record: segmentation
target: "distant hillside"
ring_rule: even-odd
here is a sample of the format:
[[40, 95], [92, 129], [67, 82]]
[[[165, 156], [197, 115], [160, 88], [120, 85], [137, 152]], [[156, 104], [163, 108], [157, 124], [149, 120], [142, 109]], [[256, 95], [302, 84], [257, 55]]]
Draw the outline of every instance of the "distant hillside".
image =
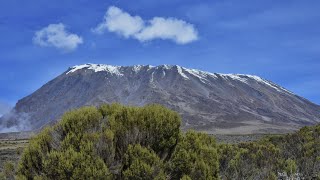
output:
[[278, 133], [283, 133], [297, 129], [305, 125], [312, 125], [320, 122], [320, 106], [294, 94], [282, 87], [267, 80], [253, 75], [212, 73], [181, 67], [176, 65], [144, 66], [140, 65], [132, 66], [116, 66], [92, 64], [85, 64], [72, 67], [56, 78], [46, 84], [30, 95], [18, 101], [12, 112], [1, 118], [2, 126], [10, 128], [1, 131], [33, 130], [38, 129], [47, 124], [53, 123], [58, 120], [65, 111], [87, 105], [99, 105], [103, 103], [119, 102], [123, 104], [140, 106], [152, 103], [159, 103], [180, 113], [183, 120], [182, 129], [194, 129], [216, 134]]

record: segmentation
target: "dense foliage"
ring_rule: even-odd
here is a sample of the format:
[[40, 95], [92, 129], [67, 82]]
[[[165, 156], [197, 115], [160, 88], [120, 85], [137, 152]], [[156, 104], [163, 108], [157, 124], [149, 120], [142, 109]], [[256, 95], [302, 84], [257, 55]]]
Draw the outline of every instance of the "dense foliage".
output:
[[[320, 125], [313, 127], [306, 127], [296, 133], [283, 136], [271, 136], [256, 142], [233, 144], [217, 144], [214, 138], [202, 133], [198, 133], [191, 131], [184, 133], [180, 132], [180, 118], [177, 113], [158, 105], [151, 105], [143, 107], [128, 107], [117, 104], [99, 106], [99, 108], [85, 107], [66, 113], [58, 124], [53, 127], [44, 130], [30, 141], [30, 145], [25, 149], [17, 169], [16, 179], [135, 179], [139, 180], [148, 179], [267, 179], [272, 179], [301, 176], [310, 179], [320, 179]], [[8, 171], [7, 175], [13, 177]], [[8, 165], [8, 169], [13, 168]]]
[[256, 142], [244, 143], [229, 145], [231, 144], [220, 144], [218, 148], [219, 154], [220, 170], [220, 174], [223, 179], [241, 179], [244, 177], [250, 179], [275, 179], [279, 178], [286, 179], [290, 178], [293, 179], [320, 179], [320, 125], [310, 127], [305, 127], [299, 130], [298, 132], [286, 135], [270, 136]]
[[104, 105], [98, 108], [92, 107], [86, 107], [66, 113], [60, 122], [52, 128], [48, 128], [44, 130], [32, 140], [22, 156], [18, 169], [18, 178], [35, 179], [178, 179], [182, 178], [213, 179], [218, 179], [218, 158], [216, 144], [213, 138], [201, 133], [189, 132], [184, 135], [180, 132], [180, 126], [181, 120], [177, 113], [158, 105], [151, 105], [143, 107], [127, 107], [116, 104]]

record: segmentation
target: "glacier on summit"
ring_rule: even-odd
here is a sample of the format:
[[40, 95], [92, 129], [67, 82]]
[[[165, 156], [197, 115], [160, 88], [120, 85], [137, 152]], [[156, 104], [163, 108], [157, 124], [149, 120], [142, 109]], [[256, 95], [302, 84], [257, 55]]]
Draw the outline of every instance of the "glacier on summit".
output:
[[[218, 76], [220, 76], [226, 79], [230, 78], [231, 79], [243, 82], [244, 83], [248, 83], [248, 80], [253, 80], [259, 83], [261, 83], [270, 87], [280, 92], [284, 92], [295, 95], [290, 91], [271, 82], [260, 77], [255, 75], [241, 74], [230, 74], [216, 73], [212, 73], [195, 69], [190, 69], [176, 65], [165, 65], [155, 66], [147, 65], [148, 69], [148, 70], [155, 69], [163, 68], [168, 70], [174, 67], [176, 67], [176, 68], [178, 72], [185, 80], [189, 80], [188, 74], [197, 78], [202, 82], [204, 83], [208, 83], [209, 82], [208, 77], [214, 78], [218, 78]], [[77, 71], [83, 69], [87, 69], [92, 70], [95, 72], [99, 72], [104, 71], [119, 76], [123, 76], [122, 69], [122, 68], [127, 66], [117, 66], [102, 64], [96, 64], [88, 63], [86, 64], [78, 65], [71, 67], [69, 71], [65, 74], [69, 74]], [[128, 66], [126, 67], [131, 67], [134, 72], [138, 73], [144, 66], [142, 65], [136, 65], [132, 66]], [[165, 71], [163, 71], [164, 76], [165, 75]]]

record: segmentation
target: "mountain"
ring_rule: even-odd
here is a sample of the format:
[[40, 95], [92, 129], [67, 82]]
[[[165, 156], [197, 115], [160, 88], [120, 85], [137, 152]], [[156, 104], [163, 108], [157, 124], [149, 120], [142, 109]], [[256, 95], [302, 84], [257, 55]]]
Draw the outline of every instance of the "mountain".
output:
[[2, 126], [22, 130], [35, 130], [58, 120], [64, 112], [79, 107], [89, 105], [97, 106], [102, 103], [119, 102], [123, 104], [140, 106], [151, 103], [158, 103], [177, 111], [181, 114], [183, 121], [183, 129], [194, 129], [218, 134], [259, 133], [282, 133], [295, 130], [302, 126], [315, 124], [320, 122], [320, 107], [274, 83], [254, 75], [211, 73], [193, 69], [189, 69], [175, 65], [145, 66], [140, 65], [132, 66], [114, 66], [98, 64], [85, 64], [72, 67], [62, 74], [49, 82], [30, 95], [18, 101], [12, 111], [1, 118]]

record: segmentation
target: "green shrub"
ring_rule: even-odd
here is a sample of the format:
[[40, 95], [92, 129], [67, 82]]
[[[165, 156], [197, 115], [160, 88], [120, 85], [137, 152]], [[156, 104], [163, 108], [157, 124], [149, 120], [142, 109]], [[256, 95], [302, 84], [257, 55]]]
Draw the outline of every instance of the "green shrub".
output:
[[0, 174], [0, 178], [18, 179], [142, 179], [181, 179], [185, 180], [197, 179], [277, 179], [277, 173], [287, 173], [289, 177], [300, 176], [300, 178], [313, 179], [319, 178], [320, 166], [320, 125], [312, 127], [306, 127], [295, 133], [279, 136], [270, 136], [255, 142], [232, 144], [217, 144], [214, 138], [202, 133], [191, 131], [184, 133], [180, 131], [181, 120], [177, 113], [159, 105], [150, 105], [142, 107], [123, 106], [119, 104], [111, 104], [98, 107], [84, 107], [64, 114], [62, 120], [53, 127], [45, 129], [31, 140], [21, 156], [16, 175], [14, 178], [14, 166], [9, 164], [5, 166], [4, 172]]
[[170, 161], [168, 169], [170, 169], [170, 173], [174, 179], [178, 179], [182, 178], [186, 175], [192, 179], [218, 179], [219, 174], [219, 170], [218, 157], [215, 140], [207, 135], [202, 133], [197, 133], [192, 131], [188, 131], [181, 139], [178, 143]]
[[162, 166], [162, 162], [160, 159], [153, 151], [141, 146], [142, 145], [129, 145], [128, 149], [125, 155], [124, 171], [123, 172], [124, 179], [129, 179], [127, 180], [134, 179], [146, 179], [144, 180], [154, 179], [162, 177], [165, 177]]
[[0, 175], [0, 179], [14, 179], [15, 172], [15, 168], [13, 163], [9, 161], [6, 161], [4, 165], [4, 167], [3, 174]]
[[31, 140], [29, 145], [24, 151], [19, 164], [17, 177], [29, 179], [119, 179], [167, 179], [165, 168], [177, 144], [180, 137], [180, 125], [181, 121], [178, 114], [159, 105], [150, 105], [143, 107], [128, 107], [117, 104], [111, 105], [103, 105], [98, 108], [92, 107], [84, 107], [67, 113], [63, 115], [61, 121], [52, 128], [47, 128]]

